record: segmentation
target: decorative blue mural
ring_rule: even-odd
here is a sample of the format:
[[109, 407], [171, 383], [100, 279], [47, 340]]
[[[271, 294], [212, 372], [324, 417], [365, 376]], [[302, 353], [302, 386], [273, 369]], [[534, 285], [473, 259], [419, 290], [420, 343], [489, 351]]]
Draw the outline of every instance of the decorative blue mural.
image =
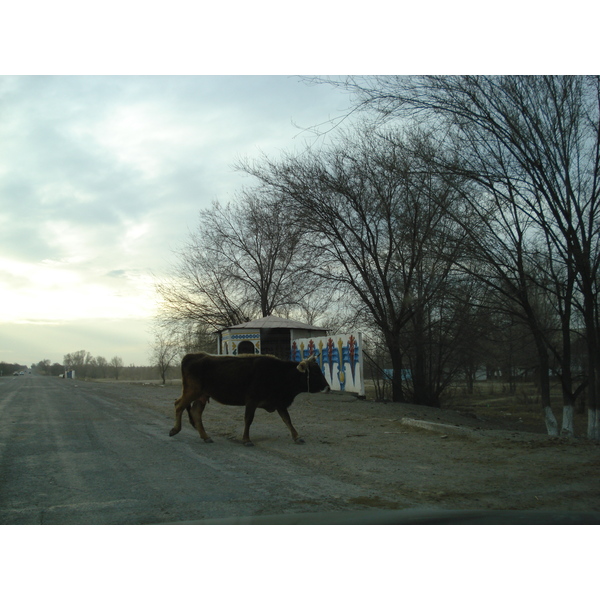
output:
[[291, 347], [291, 359], [298, 362], [314, 354], [332, 390], [348, 391], [364, 395], [363, 365], [362, 354], [362, 334], [357, 333], [293, 340]]

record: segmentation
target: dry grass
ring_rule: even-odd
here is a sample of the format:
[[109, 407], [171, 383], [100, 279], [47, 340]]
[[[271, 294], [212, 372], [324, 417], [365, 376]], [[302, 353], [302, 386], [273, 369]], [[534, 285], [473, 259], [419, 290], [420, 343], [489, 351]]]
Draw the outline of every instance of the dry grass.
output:
[[[510, 392], [509, 384], [499, 381], [483, 381], [475, 383], [472, 394], [469, 393], [465, 385], [455, 385], [446, 392], [442, 400], [442, 408], [454, 411], [483, 420], [495, 420], [510, 421], [529, 430], [542, 433], [546, 432], [542, 411], [540, 396], [535, 384], [530, 382], [523, 382], [516, 385], [514, 393]], [[553, 383], [551, 390], [551, 403], [554, 414], [561, 425], [563, 402], [559, 383]], [[575, 430], [578, 435], [582, 435], [587, 429], [587, 412], [576, 410], [574, 416]], [[367, 382], [366, 387], [366, 395], [368, 400], [375, 400], [375, 386]]]
[[[517, 384], [515, 392], [510, 394], [508, 384], [497, 381], [484, 381], [475, 383], [472, 395], [468, 393], [466, 386], [456, 385], [449, 389], [442, 399], [442, 408], [485, 421], [500, 421], [513, 424], [515, 428], [540, 433], [546, 433], [539, 394], [534, 383], [527, 382]], [[176, 397], [181, 384], [181, 379], [168, 379], [165, 386], [160, 380], [130, 381], [126, 380], [104, 379], [95, 381], [105, 383], [116, 383], [147, 387], [161, 387], [172, 388]], [[562, 398], [559, 385], [555, 383], [552, 388], [552, 408], [560, 426], [562, 418]], [[584, 435], [587, 430], [587, 414], [576, 410], [574, 416], [576, 436]], [[377, 396], [374, 383], [365, 381], [366, 400], [374, 402]]]

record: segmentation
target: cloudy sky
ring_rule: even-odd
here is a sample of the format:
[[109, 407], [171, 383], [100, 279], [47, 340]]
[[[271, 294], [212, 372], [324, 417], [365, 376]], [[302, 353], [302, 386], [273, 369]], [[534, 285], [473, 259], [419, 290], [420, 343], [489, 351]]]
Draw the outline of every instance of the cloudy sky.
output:
[[272, 155], [315, 140], [302, 130], [343, 114], [351, 102], [346, 94], [326, 86], [311, 86], [293, 76], [0, 76], [0, 298], [0, 361], [30, 364], [46, 358], [60, 363], [66, 353], [84, 349], [96, 356], [121, 356], [125, 364], [148, 364], [151, 319], [156, 307], [154, 279], [166, 273], [177, 249], [197, 222], [197, 211], [217, 199], [225, 201], [251, 181], [231, 168], [236, 159], [265, 153]]

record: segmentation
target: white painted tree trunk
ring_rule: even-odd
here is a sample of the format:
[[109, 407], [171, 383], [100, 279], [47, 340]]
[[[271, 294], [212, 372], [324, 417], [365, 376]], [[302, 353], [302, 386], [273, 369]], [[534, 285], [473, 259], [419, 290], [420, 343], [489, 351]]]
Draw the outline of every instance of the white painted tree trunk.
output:
[[594, 408], [588, 408], [588, 438], [594, 440], [600, 439], [600, 422], [599, 424], [600, 411]]
[[548, 435], [551, 436], [558, 436], [558, 423], [554, 415], [550, 406], [544, 407], [544, 417]]
[[562, 437], [574, 437], [574, 405], [563, 405], [563, 412], [561, 434]]

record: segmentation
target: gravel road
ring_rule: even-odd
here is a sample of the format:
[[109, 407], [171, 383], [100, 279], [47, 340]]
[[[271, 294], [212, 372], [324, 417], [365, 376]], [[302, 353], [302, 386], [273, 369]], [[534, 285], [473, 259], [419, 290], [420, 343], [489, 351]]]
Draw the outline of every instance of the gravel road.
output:
[[297, 446], [277, 414], [258, 410], [252, 429], [253, 448], [242, 446], [243, 409], [211, 402], [205, 412], [205, 427], [216, 443], [205, 445], [187, 421], [179, 435], [168, 437], [173, 419], [173, 401], [179, 394], [179, 387], [120, 383], [90, 382], [28, 375], [0, 378], [0, 524], [136, 524], [259, 520], [273, 514], [291, 522], [316, 521], [316, 515], [351, 515], [358, 522], [377, 511], [514, 511], [559, 511], [592, 513], [600, 510], [600, 445], [583, 439], [555, 439], [502, 422], [483, 422], [452, 412], [407, 405], [370, 403], [344, 394], [299, 395], [290, 409], [291, 418], [306, 444]]

